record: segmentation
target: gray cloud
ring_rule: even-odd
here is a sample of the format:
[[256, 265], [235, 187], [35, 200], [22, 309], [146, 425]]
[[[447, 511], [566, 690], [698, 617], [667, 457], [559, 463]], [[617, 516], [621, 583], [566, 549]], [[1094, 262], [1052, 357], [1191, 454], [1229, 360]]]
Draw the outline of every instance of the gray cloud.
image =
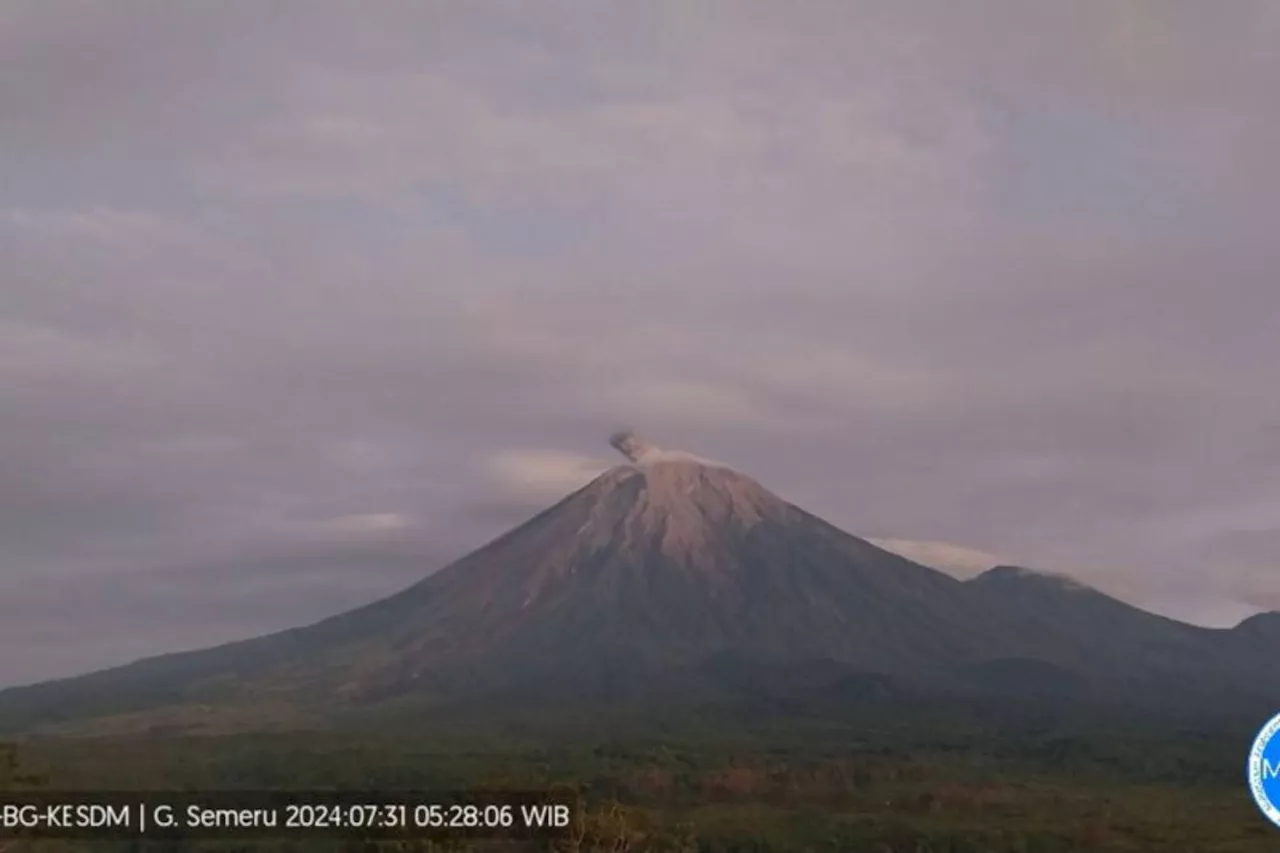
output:
[[1279, 117], [1272, 106], [1280, 15], [1270, 2], [879, 3], [590, 4], [278, 3], [28, 2], [0, 9], [0, 412], [0, 683], [64, 674], [140, 655], [284, 627], [399, 588], [534, 511], [609, 456], [602, 439], [625, 422], [661, 443], [732, 462], [834, 522], [867, 536], [939, 542], [1080, 573], [1149, 606], [1208, 622], [1280, 603], [1274, 536], [1280, 531], [1277, 248]]

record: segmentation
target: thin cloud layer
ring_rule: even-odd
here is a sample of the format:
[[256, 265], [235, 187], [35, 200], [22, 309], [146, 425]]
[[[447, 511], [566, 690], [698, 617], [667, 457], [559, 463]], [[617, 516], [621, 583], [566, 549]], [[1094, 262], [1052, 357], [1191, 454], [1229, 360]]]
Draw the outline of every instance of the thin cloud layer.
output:
[[0, 683], [63, 675], [139, 656], [281, 628], [399, 589], [588, 480], [615, 426], [630, 422], [659, 443], [722, 459], [841, 526], [871, 537], [939, 543], [1080, 573], [1089, 582], [1182, 617], [1218, 623], [1280, 603], [1275, 544], [1280, 529], [1277, 252], [1279, 116], [1273, 107], [1280, 8], [1269, 2], [895, 3], [626, 3], [455, 4], [18, 2], [0, 8], [0, 258]]

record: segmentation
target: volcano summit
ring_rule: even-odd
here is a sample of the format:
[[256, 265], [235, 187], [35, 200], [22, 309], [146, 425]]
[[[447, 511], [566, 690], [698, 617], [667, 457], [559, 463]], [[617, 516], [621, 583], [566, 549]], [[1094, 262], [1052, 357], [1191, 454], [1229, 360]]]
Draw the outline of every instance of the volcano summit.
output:
[[623, 678], [648, 687], [678, 683], [699, 690], [722, 679], [726, 668], [771, 682], [779, 672], [815, 668], [847, 677], [873, 677], [916, 692], [993, 691], [1014, 696], [1031, 687], [1097, 699], [1196, 695], [1211, 690], [1216, 701], [1274, 693], [1280, 650], [1267, 632], [1204, 629], [1149, 614], [1089, 588], [1025, 570], [1002, 567], [966, 583], [883, 550], [803, 511], [735, 469], [685, 453], [662, 451], [627, 431], [610, 440], [628, 460], [502, 536], [396, 595], [312, 625], [207, 650], [157, 657], [88, 676], [0, 692], [0, 720], [93, 716], [222, 702], [271, 701], [338, 708], [407, 699], [435, 706], [565, 690], [607, 693]]

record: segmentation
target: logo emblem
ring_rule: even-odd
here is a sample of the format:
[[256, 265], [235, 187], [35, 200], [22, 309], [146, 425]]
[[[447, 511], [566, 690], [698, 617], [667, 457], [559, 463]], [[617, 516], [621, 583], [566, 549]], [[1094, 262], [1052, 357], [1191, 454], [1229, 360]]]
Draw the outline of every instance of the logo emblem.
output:
[[1262, 813], [1280, 828], [1280, 713], [1269, 721], [1259, 732], [1253, 744], [1248, 761], [1248, 781], [1254, 799]]

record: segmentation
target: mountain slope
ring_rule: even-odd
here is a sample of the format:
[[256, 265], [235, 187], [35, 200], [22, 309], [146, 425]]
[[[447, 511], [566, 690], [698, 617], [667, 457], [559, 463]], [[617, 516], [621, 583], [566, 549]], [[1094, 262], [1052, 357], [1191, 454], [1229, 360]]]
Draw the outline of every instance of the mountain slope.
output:
[[1095, 671], [1127, 672], [1184, 664], [1217, 648], [1212, 641], [1221, 632], [1183, 623], [1139, 609], [1070, 578], [1013, 566], [997, 566], [966, 582], [967, 588], [1003, 613], [1007, 622], [1024, 638], [1068, 654], [1063, 663], [1085, 667]]
[[969, 628], [976, 620], [960, 582], [860, 541], [785, 502], [737, 471], [696, 461], [650, 454], [642, 461], [616, 468], [519, 527], [398, 595], [305, 628], [201, 652], [162, 657], [91, 676], [10, 693], [5, 704], [55, 693], [61, 706], [82, 704], [100, 690], [118, 697], [113, 711], [137, 704], [258, 693], [269, 680], [271, 692], [327, 693], [363, 701], [419, 688], [429, 695], [492, 690], [567, 674], [596, 672], [619, 667], [681, 667], [729, 651], [766, 662], [828, 657], [855, 667], [904, 672], [994, 651], [999, 643]]
[[607, 693], [623, 681], [690, 691], [715, 681], [737, 690], [754, 679], [778, 685], [780, 668], [803, 666], [832, 683], [855, 683], [882, 693], [882, 676], [917, 690], [971, 686], [1016, 692], [1029, 677], [1052, 688], [1094, 678], [1112, 684], [1136, 674], [1153, 680], [1236, 683], [1245, 673], [1232, 663], [1239, 643], [1223, 643], [1217, 633], [1153, 616], [1097, 593], [1012, 569], [997, 569], [967, 583], [908, 561], [842, 531], [781, 499], [747, 476], [706, 459], [659, 450], [626, 433], [612, 440], [629, 460], [508, 533], [397, 595], [310, 626], [208, 650], [160, 657], [93, 675], [0, 693], [0, 718], [23, 721], [117, 713], [173, 705], [280, 702], [311, 706], [357, 705], [404, 697], [435, 704], [496, 695], [583, 689]]

